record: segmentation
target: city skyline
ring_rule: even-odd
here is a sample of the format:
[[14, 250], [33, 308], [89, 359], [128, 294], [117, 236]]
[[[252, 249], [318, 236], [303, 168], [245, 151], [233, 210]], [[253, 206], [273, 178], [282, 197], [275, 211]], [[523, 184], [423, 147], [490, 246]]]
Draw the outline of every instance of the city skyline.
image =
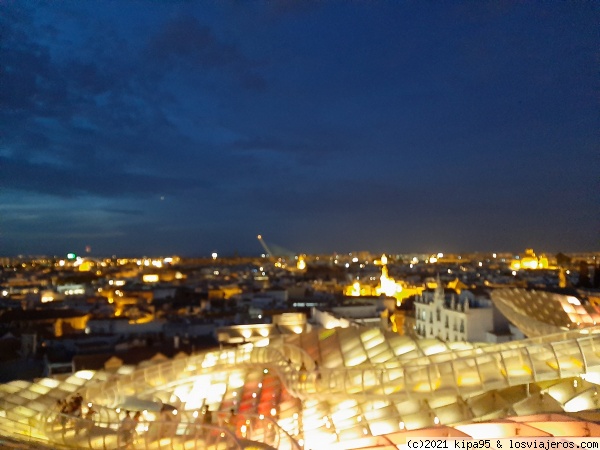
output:
[[600, 212], [598, 201], [597, 6], [591, 3], [569, 4], [453, 3], [441, 5], [351, 2], [162, 3], [141, 1], [124, 4], [8, 2], [0, 5], [1, 42], [0, 103], [0, 253], [62, 255], [91, 246], [91, 254], [200, 256], [212, 253], [251, 255], [262, 253], [255, 235], [299, 253], [326, 253], [365, 250], [376, 252], [521, 252], [528, 247], [548, 253], [598, 251]]

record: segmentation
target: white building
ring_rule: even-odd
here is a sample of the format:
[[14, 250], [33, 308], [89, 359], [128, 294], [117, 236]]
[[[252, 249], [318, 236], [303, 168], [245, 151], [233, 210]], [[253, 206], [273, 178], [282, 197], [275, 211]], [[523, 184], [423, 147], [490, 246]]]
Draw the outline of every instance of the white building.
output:
[[494, 309], [490, 299], [476, 299], [470, 291], [463, 291], [459, 294], [446, 294], [438, 278], [438, 285], [433, 294], [426, 292], [416, 297], [415, 306], [416, 330], [419, 335], [428, 338], [436, 338], [448, 342], [466, 341], [471, 342], [483, 342], [488, 341], [488, 332], [492, 332], [495, 328], [494, 317]]

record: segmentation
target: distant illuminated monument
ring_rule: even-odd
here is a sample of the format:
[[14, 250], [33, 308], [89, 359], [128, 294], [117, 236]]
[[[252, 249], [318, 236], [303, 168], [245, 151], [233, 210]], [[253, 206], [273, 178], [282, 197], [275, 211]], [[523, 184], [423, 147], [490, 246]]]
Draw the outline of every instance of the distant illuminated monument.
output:
[[533, 249], [529, 248], [530, 249], [526, 249], [524, 255], [522, 255], [513, 259], [510, 264], [510, 270], [517, 270], [528, 269], [532, 270], [539, 269], [545, 269], [549, 268], [548, 258], [543, 254], [538, 257], [534, 252]]
[[411, 296], [419, 294], [423, 291], [423, 287], [411, 287], [402, 281], [397, 281], [393, 278], [389, 276], [387, 255], [383, 254], [380, 261], [382, 266], [381, 274], [379, 278], [379, 283], [376, 287], [368, 284], [361, 284], [360, 280], [355, 280], [352, 285], [345, 287], [345, 295], [357, 297], [360, 296], [379, 296], [384, 295], [390, 297], [396, 298], [398, 307], [402, 302], [402, 300]]
[[394, 297], [398, 294], [402, 292], [403, 288], [401, 284], [396, 282], [393, 278], [389, 277], [387, 265], [387, 258], [385, 254], [381, 256], [382, 272], [380, 278], [380, 284], [376, 289], [377, 295], [385, 295], [390, 297]]

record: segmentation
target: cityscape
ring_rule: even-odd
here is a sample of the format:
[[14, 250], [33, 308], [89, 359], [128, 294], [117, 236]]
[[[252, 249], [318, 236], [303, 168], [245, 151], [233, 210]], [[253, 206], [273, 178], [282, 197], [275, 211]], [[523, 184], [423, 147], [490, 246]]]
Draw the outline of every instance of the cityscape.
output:
[[3, 0], [0, 11], [0, 449], [288, 450], [496, 449], [598, 448], [600, 444], [600, 250], [598, 63], [600, 9], [597, 2], [255, 0], [251, 1], [66, 1]]
[[369, 449], [405, 448], [410, 437], [501, 438], [520, 436], [598, 436], [598, 390], [600, 379], [599, 325], [600, 317], [600, 252], [551, 255], [527, 249], [520, 253], [408, 254], [375, 254], [365, 251], [328, 255], [278, 254], [259, 234], [256, 257], [222, 257], [216, 252], [203, 258], [162, 257], [100, 258], [71, 252], [62, 257], [2, 258], [0, 333], [2, 356], [0, 376], [0, 424], [5, 446], [26, 444], [36, 448], [302, 448]]

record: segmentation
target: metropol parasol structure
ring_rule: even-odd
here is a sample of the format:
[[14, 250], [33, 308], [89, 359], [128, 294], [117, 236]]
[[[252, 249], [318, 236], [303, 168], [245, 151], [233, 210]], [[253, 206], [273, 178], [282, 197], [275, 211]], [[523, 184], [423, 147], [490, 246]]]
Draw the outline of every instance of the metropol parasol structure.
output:
[[[375, 328], [356, 326], [328, 329], [305, 328], [276, 334], [262, 325], [230, 327], [229, 332], [250, 341], [237, 346], [206, 351], [164, 362], [121, 367], [115, 371], [80, 371], [65, 377], [12, 382], [0, 386], [0, 435], [33, 448], [154, 449], [402, 449], [410, 436], [493, 438], [517, 436], [600, 436], [600, 416], [597, 412], [600, 377], [600, 311], [570, 296], [520, 289], [500, 289], [491, 294], [496, 307], [529, 338], [500, 344], [445, 343], [436, 339], [416, 339]], [[65, 414], [58, 403], [77, 394], [84, 398], [78, 414]], [[135, 420], [128, 418], [126, 411], [139, 412]]]

